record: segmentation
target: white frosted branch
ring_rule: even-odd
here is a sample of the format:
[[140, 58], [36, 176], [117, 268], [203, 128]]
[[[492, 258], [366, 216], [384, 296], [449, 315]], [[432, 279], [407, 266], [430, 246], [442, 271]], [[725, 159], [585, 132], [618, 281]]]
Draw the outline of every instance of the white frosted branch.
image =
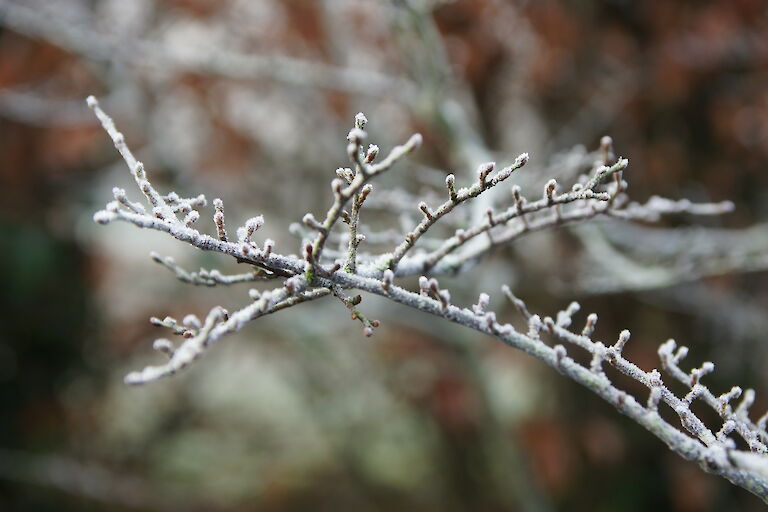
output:
[[172, 271], [180, 281], [196, 285], [210, 286], [225, 285], [230, 285], [248, 282], [261, 281], [273, 279], [278, 276], [268, 273], [261, 269], [255, 268], [249, 272], [237, 274], [224, 274], [216, 269], [207, 270], [202, 268], [196, 272], [191, 272], [186, 270], [177, 264], [173, 258], [169, 257], [163, 257], [153, 251], [150, 256], [153, 260]]
[[[453, 305], [449, 291], [440, 287], [435, 275], [458, 271], [472, 259], [482, 257], [492, 246], [510, 241], [528, 232], [589, 219], [602, 214], [625, 219], [646, 221], [668, 213], [722, 214], [729, 205], [705, 205], [654, 199], [642, 207], [626, 201], [621, 173], [628, 163], [625, 159], [599, 168], [591, 178], [560, 195], [556, 181], [547, 181], [540, 199], [529, 202], [513, 187], [512, 204], [504, 213], [488, 211], [484, 222], [457, 232], [434, 252], [408, 255], [416, 240], [455, 206], [467, 201], [507, 179], [526, 159], [524, 154], [511, 166], [494, 173], [495, 166], [488, 164], [479, 167], [475, 184], [457, 191], [453, 177], [447, 178], [448, 202], [433, 210], [425, 201], [415, 205], [425, 218], [394, 254], [375, 255], [359, 263], [357, 222], [364, 198], [370, 191], [369, 180], [386, 171], [421, 143], [417, 134], [375, 164], [377, 149], [362, 150], [367, 119], [358, 115], [348, 138], [348, 155], [354, 169], [340, 168], [332, 185], [333, 203], [322, 223], [309, 214], [303, 220], [308, 229], [315, 231], [314, 241], [305, 245], [303, 258], [277, 253], [268, 239], [261, 248], [250, 239], [264, 219], [253, 218], [238, 230], [238, 241], [232, 241], [225, 232], [223, 202], [214, 200], [216, 237], [203, 234], [176, 218], [177, 213], [189, 214], [205, 204], [203, 200], [190, 200], [186, 207], [176, 194], [160, 195], [148, 181], [143, 166], [136, 161], [110, 118], [103, 113], [94, 99], [88, 100], [137, 180], [153, 211], [127, 199], [124, 191], [116, 190], [115, 199], [93, 217], [100, 223], [124, 220], [140, 227], [162, 231], [194, 247], [226, 255], [256, 268], [251, 276], [285, 278], [283, 286], [265, 292], [250, 291], [251, 303], [231, 314], [219, 307], [213, 308], [203, 322], [190, 315], [180, 323], [169, 317], [152, 321], [184, 338], [178, 347], [163, 337], [153, 345], [169, 358], [166, 363], [129, 374], [125, 382], [140, 385], [176, 373], [197, 359], [216, 341], [264, 315], [331, 294], [341, 300], [369, 336], [380, 323], [359, 311], [362, 295], [347, 295], [348, 290], [367, 292], [488, 335], [529, 354], [587, 388], [662, 440], [671, 450], [767, 500], [768, 484], [765, 468], [767, 414], [754, 423], [748, 416], [755, 392], [734, 387], [716, 397], [701, 380], [715, 368], [709, 362], [687, 373], [678, 368], [687, 351], [668, 341], [658, 350], [664, 370], [689, 388], [681, 399], [667, 388], [658, 370], [645, 371], [622, 355], [631, 335], [623, 330], [613, 343], [593, 339], [597, 316], [589, 314], [582, 330], [571, 330], [580, 306], [573, 302], [553, 318], [531, 314], [524, 302], [513, 295], [507, 286], [503, 290], [528, 323], [525, 334], [499, 319], [501, 314], [491, 309], [490, 295], [482, 293], [471, 309]], [[340, 263], [324, 266], [319, 263], [324, 246], [339, 217], [357, 227], [351, 231], [345, 269]], [[649, 395], [637, 398], [616, 386], [604, 370], [609, 365], [647, 387]], [[155, 258], [188, 282], [243, 281], [244, 277], [188, 273], [168, 259]], [[706, 403], [719, 414], [723, 422], [714, 433], [690, 410], [694, 400]], [[466, 241], [485, 232], [491, 236], [489, 245], [458, 255], [451, 254]], [[395, 283], [395, 276], [419, 275], [419, 291], [410, 291]], [[670, 424], [659, 414], [658, 407], [667, 406], [676, 412], [680, 425]], [[588, 353], [590, 363], [585, 367], [568, 354], [568, 346]], [[754, 453], [745, 453], [735, 448], [732, 436], [740, 436]], [[551, 336], [558, 342], [554, 347], [543, 341]], [[353, 200], [352, 214], [343, 210]], [[614, 175], [613, 183], [603, 183]]]
[[[172, 375], [181, 370], [203, 355], [208, 348], [225, 335], [238, 331], [245, 325], [259, 317], [273, 313], [300, 303], [319, 298], [328, 294], [329, 290], [325, 288], [320, 288], [304, 292], [297, 289], [293, 289], [299, 294], [291, 295], [287, 287], [281, 287], [268, 292], [261, 293], [257, 300], [230, 315], [220, 307], [213, 308], [209, 313], [202, 327], [194, 336], [187, 339], [177, 348], [172, 350], [170, 358], [167, 363], [156, 366], [148, 366], [140, 371], [129, 373], [125, 378], [125, 383], [134, 385], [145, 384]], [[156, 348], [166, 352], [169, 346], [165, 343], [160, 343]]]

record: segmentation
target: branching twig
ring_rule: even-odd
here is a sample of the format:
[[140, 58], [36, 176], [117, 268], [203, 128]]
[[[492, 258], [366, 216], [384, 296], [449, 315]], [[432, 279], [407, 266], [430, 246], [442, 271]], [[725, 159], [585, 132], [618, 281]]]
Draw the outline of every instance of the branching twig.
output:
[[325, 220], [317, 226], [318, 233], [311, 246], [311, 255], [307, 262], [306, 275], [309, 282], [313, 282], [316, 266], [322, 252], [329, 233], [342, 214], [343, 208], [352, 197], [361, 192], [363, 188], [369, 180], [391, 168], [396, 162], [419, 146], [422, 140], [420, 134], [415, 134], [404, 144], [393, 148], [386, 158], [376, 164], [368, 164], [359, 157], [360, 148], [367, 135], [361, 128], [355, 127], [348, 133], [348, 153], [353, 161], [359, 166], [359, 170], [346, 187], [340, 178], [333, 180], [332, 187], [334, 198], [334, 203], [326, 214]]
[[154, 261], [164, 266], [173, 272], [180, 281], [196, 285], [202, 285], [210, 287], [220, 285], [229, 285], [242, 283], [275, 279], [277, 276], [262, 269], [255, 268], [252, 272], [228, 275], [223, 274], [217, 269], [207, 270], [202, 268], [197, 272], [189, 272], [177, 264], [173, 258], [169, 257], [163, 257], [153, 251], [150, 256]]
[[210, 311], [202, 328], [192, 337], [185, 340], [183, 344], [175, 349], [169, 349], [168, 345], [163, 342], [154, 344], [156, 349], [168, 353], [170, 357], [169, 361], [165, 364], [157, 366], [149, 366], [138, 372], [129, 373], [125, 378], [127, 384], [143, 384], [174, 374], [184, 368], [203, 354], [207, 348], [225, 335], [240, 330], [245, 324], [258, 318], [304, 302], [322, 297], [331, 293], [327, 288], [318, 288], [294, 295], [290, 295], [286, 287], [282, 287], [260, 294], [257, 300], [232, 314], [227, 315], [223, 308], [217, 307]]
[[[503, 181], [528, 158], [522, 154], [513, 165], [493, 175], [493, 165], [480, 166], [477, 183], [466, 189], [456, 190], [452, 176], [447, 181], [449, 200], [433, 212], [424, 202], [418, 205], [425, 218], [392, 253], [366, 257], [363, 261], [357, 250], [360, 211], [371, 186], [366, 184], [420, 144], [418, 134], [374, 165], [375, 150], [362, 151], [364, 119], [359, 115], [349, 136], [348, 154], [354, 169], [340, 169], [332, 185], [334, 202], [321, 223], [308, 213], [304, 218], [305, 225], [318, 233], [305, 247], [304, 259], [277, 253], [268, 239], [261, 248], [250, 239], [264, 219], [254, 218], [237, 230], [238, 240], [233, 242], [225, 232], [222, 201], [214, 201], [216, 237], [204, 234], [191, 227], [191, 222], [177, 218], [204, 206], [204, 197], [184, 201], [172, 194], [161, 196], [147, 180], [144, 168], [135, 159], [111, 120], [91, 97], [88, 101], [124, 158], [153, 211], [129, 200], [123, 190], [114, 191], [115, 199], [93, 217], [100, 223], [122, 220], [144, 228], [162, 231], [201, 250], [214, 251], [258, 267], [252, 278], [286, 277], [283, 286], [264, 292], [251, 291], [252, 303], [231, 314], [219, 307], [213, 308], [203, 322], [190, 315], [179, 324], [173, 317], [153, 320], [185, 339], [178, 348], [166, 338], [155, 341], [155, 348], [169, 356], [167, 363], [127, 375], [127, 383], [142, 384], [176, 373], [202, 355], [211, 344], [261, 316], [330, 294], [339, 298], [370, 336], [378, 323], [359, 312], [360, 295], [346, 295], [352, 289], [370, 293], [486, 334], [531, 355], [589, 389], [666, 443], [675, 452], [768, 501], [767, 414], [754, 423], [747, 413], [754, 400], [754, 392], [736, 387], [717, 397], [702, 382], [702, 377], [715, 367], [709, 362], [686, 374], [678, 365], [686, 350], [677, 350], [670, 340], [659, 351], [665, 370], [690, 389], [681, 399], [669, 390], [657, 370], [644, 371], [622, 355], [630, 333], [624, 330], [615, 342], [607, 344], [593, 339], [597, 315], [589, 315], [582, 330], [570, 330], [580, 306], [574, 302], [554, 318], [536, 316], [507, 288], [502, 289], [527, 322], [527, 333], [518, 332], [511, 324], [498, 322], [499, 314], [490, 309], [490, 297], [483, 293], [471, 309], [453, 305], [448, 290], [441, 288], [434, 275], [457, 270], [460, 266], [487, 253], [493, 247], [533, 231], [604, 215], [627, 220], [651, 221], [670, 213], [719, 214], [731, 209], [727, 203], [698, 205], [687, 202], [653, 199], [643, 206], [628, 202], [621, 176], [606, 186], [608, 192], [596, 191], [610, 175], [619, 176], [628, 163], [622, 158], [611, 166], [601, 166], [585, 183], [559, 195], [554, 179], [546, 184], [542, 198], [528, 203], [517, 188], [513, 188], [513, 204], [500, 214], [489, 210], [484, 221], [456, 234], [431, 253], [408, 255], [418, 238], [453, 209]], [[340, 216], [351, 224], [346, 265], [318, 266], [326, 242]], [[607, 364], [649, 388], [648, 397], [639, 399], [618, 388], [604, 372]], [[245, 277], [187, 273], [170, 261], [155, 257], [184, 280], [206, 284], [212, 281], [243, 281]], [[709, 429], [690, 408], [697, 399], [715, 409], [723, 421], [717, 432]], [[493, 234], [489, 244], [455, 255], [453, 251], [481, 233]], [[396, 275], [420, 275], [418, 292], [409, 291], [395, 282]], [[590, 361], [586, 367], [568, 356], [567, 344], [589, 353]], [[665, 403], [679, 416], [680, 426], [665, 421], [657, 409]], [[740, 436], [752, 452], [738, 450], [732, 436]], [[544, 342], [544, 333], [562, 343], [552, 346]], [[735, 407], [731, 404], [743, 393], [743, 400]], [[352, 200], [351, 213], [343, 209]]]
[[373, 329], [379, 326], [380, 322], [377, 320], [369, 320], [366, 315], [359, 311], [356, 306], [362, 301], [362, 297], [359, 295], [352, 297], [347, 296], [339, 286], [333, 286], [331, 290], [336, 297], [350, 310], [352, 316], [352, 320], [359, 320], [363, 326], [364, 336], [369, 337], [373, 335]]
[[449, 213], [458, 205], [477, 196], [507, 179], [513, 172], [526, 164], [528, 160], [528, 154], [524, 153], [518, 156], [512, 165], [501, 170], [491, 179], [487, 179], [488, 174], [493, 170], [494, 164], [490, 163], [481, 165], [478, 171], [478, 182], [471, 187], [455, 191], [455, 175], [449, 174], [446, 178], [446, 185], [450, 198], [433, 212], [424, 202], [418, 204], [424, 215], [424, 219], [410, 232], [406, 234], [405, 239], [395, 250], [388, 265], [391, 270], [395, 271], [400, 261], [422, 235], [445, 215]]
[[[610, 195], [603, 193], [595, 193], [593, 189], [603, 179], [612, 174], [623, 170], [628, 164], [627, 159], [620, 159], [613, 167], [599, 169], [594, 178], [589, 181], [586, 186], [575, 186], [570, 192], [560, 195], [555, 194], [557, 184], [553, 179], [545, 186], [543, 199], [529, 203], [522, 199], [516, 198], [515, 205], [502, 214], [494, 214], [493, 210], [488, 210], [486, 221], [467, 230], [459, 230], [453, 237], [446, 240], [442, 247], [428, 255], [425, 259], [425, 270], [429, 269], [447, 255], [478, 235], [489, 231], [496, 226], [504, 225], [516, 218], [522, 218], [521, 225], [524, 232], [533, 230], [530, 224], [526, 219], [526, 215], [577, 201], [609, 201]], [[580, 215], [564, 217], [560, 211], [555, 208], [554, 213], [554, 224], [584, 218]], [[596, 215], [601, 210], [592, 204], [588, 208], [594, 211]], [[546, 226], [542, 225], [539, 229]]]

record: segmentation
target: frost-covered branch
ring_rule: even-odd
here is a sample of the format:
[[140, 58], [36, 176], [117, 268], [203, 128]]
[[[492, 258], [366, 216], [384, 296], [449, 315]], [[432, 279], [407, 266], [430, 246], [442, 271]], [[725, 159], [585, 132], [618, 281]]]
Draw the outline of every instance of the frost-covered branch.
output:
[[425, 202], [419, 202], [418, 206], [425, 218], [410, 232], [406, 234], [405, 239], [394, 251], [389, 264], [389, 268], [394, 271], [401, 260], [427, 230], [449, 213], [457, 206], [469, 200], [478, 196], [485, 191], [491, 189], [505, 180], [516, 170], [524, 166], [528, 159], [528, 153], [520, 154], [513, 165], [503, 169], [488, 180], [488, 176], [493, 170], [496, 163], [487, 163], [480, 166], [478, 170], [478, 182], [469, 188], [463, 188], [457, 192], [455, 185], [455, 178], [453, 174], [449, 174], [445, 180], [448, 191], [449, 199], [433, 211]]
[[[741, 395], [741, 389], [737, 387], [717, 397], [700, 382], [701, 377], [715, 369], [713, 363], [707, 363], [686, 373], [677, 366], [687, 353], [687, 348], [681, 347], [675, 351], [676, 345], [672, 339], [661, 345], [659, 354], [663, 368], [674, 378], [689, 387], [690, 391], [685, 397], [679, 398], [666, 387], [658, 370], [645, 371], [622, 356], [623, 350], [630, 337], [629, 331], [623, 331], [615, 343], [607, 344], [591, 339], [598, 315], [590, 314], [584, 328], [579, 334], [570, 330], [573, 315], [579, 310], [577, 302], [557, 315], [557, 320], [530, 314], [522, 300], [516, 298], [506, 286], [504, 291], [529, 324], [528, 340], [510, 334], [505, 341], [526, 351], [593, 391], [662, 440], [675, 452], [687, 459], [697, 462], [705, 471], [721, 475], [733, 483], [744, 487], [768, 502], [768, 481], [764, 469], [768, 463], [765, 424], [768, 413], [755, 423], [749, 419], [748, 410], [754, 401], [754, 390], [747, 390], [741, 403], [734, 409], [729, 403]], [[649, 393], [645, 407], [634, 397], [613, 384], [602, 369], [602, 364], [609, 364], [624, 374], [648, 387]], [[723, 421], [721, 429], [714, 434], [691, 410], [691, 402], [700, 398], [718, 413]], [[541, 340], [540, 334], [548, 334], [559, 340], [587, 351], [593, 356], [588, 370], [569, 356], [564, 345], [547, 346]], [[658, 409], [661, 403], [668, 405], [678, 416], [683, 430], [667, 422], [659, 415]], [[730, 435], [735, 432], [746, 442], [751, 452], [740, 451]]]
[[255, 268], [249, 272], [237, 274], [224, 274], [217, 269], [206, 270], [202, 268], [196, 272], [191, 272], [186, 270], [177, 264], [173, 258], [169, 257], [163, 257], [155, 252], [151, 252], [150, 257], [156, 262], [171, 270], [179, 280], [190, 284], [207, 286], [228, 285], [273, 279], [278, 277], [262, 269]]
[[331, 186], [333, 191], [334, 201], [327, 213], [323, 222], [319, 223], [308, 213], [304, 218], [306, 224], [315, 229], [318, 233], [314, 241], [309, 245], [306, 272], [308, 279], [311, 283], [314, 277], [315, 267], [320, 258], [329, 233], [344, 212], [343, 208], [351, 199], [357, 196], [358, 208], [370, 191], [363, 193], [368, 181], [391, 168], [396, 162], [421, 145], [422, 137], [418, 134], [412, 135], [407, 142], [392, 149], [390, 153], [380, 163], [372, 164], [364, 160], [360, 155], [362, 143], [368, 135], [362, 129], [365, 125], [365, 116], [358, 114], [355, 127], [349, 133], [347, 137], [349, 143], [347, 148], [350, 159], [355, 166], [355, 170], [343, 169], [339, 174], [346, 175], [348, 179], [346, 187], [341, 178], [333, 179]]
[[318, 288], [305, 291], [301, 290], [303, 282], [259, 293], [251, 293], [252, 303], [231, 314], [224, 309], [217, 306], [210, 311], [202, 325], [195, 317], [189, 315], [186, 319], [191, 334], [179, 347], [175, 347], [169, 340], [159, 339], [154, 342], [154, 348], [169, 355], [168, 363], [156, 366], [149, 366], [140, 371], [130, 373], [124, 378], [127, 384], [143, 384], [174, 374], [202, 356], [206, 349], [225, 335], [239, 330], [246, 324], [262, 316], [274, 313], [295, 305], [322, 297], [331, 292], [326, 288]]
[[[375, 193], [369, 182], [390, 169], [421, 144], [421, 136], [415, 135], [375, 164], [379, 146], [364, 148], [366, 118], [359, 113], [346, 141], [351, 168], [339, 168], [331, 186], [333, 202], [321, 222], [308, 212], [302, 222], [312, 234], [301, 256], [279, 253], [271, 240], [254, 241], [265, 219], [256, 216], [234, 231], [226, 226], [223, 200], [215, 199], [209, 222], [210, 236], [193, 227], [206, 203], [204, 196], [186, 200], [173, 193], [162, 195], [151, 185], [143, 165], [134, 157], [114, 123], [92, 97], [87, 100], [130, 169], [147, 205], [132, 201], [124, 190], [114, 190], [115, 199], [93, 217], [99, 224], [120, 220], [145, 228], [162, 231], [198, 249], [216, 252], [253, 267], [252, 273], [229, 276], [213, 271], [189, 273], [170, 260], [152, 256], [186, 282], [209, 285], [268, 279], [282, 279], [282, 285], [263, 292], [251, 290], [249, 303], [232, 313], [215, 306], [202, 321], [190, 314], [180, 322], [170, 317], [152, 321], [184, 339], [178, 346], [168, 339], [155, 340], [155, 348], [167, 356], [167, 362], [128, 374], [126, 383], [145, 384], [176, 373], [201, 357], [212, 344], [260, 317], [330, 294], [338, 298], [369, 337], [380, 324], [359, 308], [363, 296], [350, 290], [374, 294], [488, 335], [533, 356], [573, 380], [585, 386], [667, 444], [676, 453], [768, 500], [768, 481], [765, 474], [768, 435], [765, 430], [766, 415], [754, 422], [748, 415], [755, 393], [747, 389], [739, 406], [730, 405], [743, 393], [738, 386], [716, 397], [700, 380], [715, 367], [709, 362], [687, 373], [678, 367], [686, 350], [675, 350], [674, 342], [666, 342], [659, 350], [664, 370], [690, 388], [682, 398], [668, 390], [658, 370], [645, 371], [622, 355], [630, 333], [624, 330], [615, 342], [606, 344], [593, 338], [597, 315], [589, 315], [582, 330], [570, 330], [579, 307], [575, 302], [552, 318], [535, 315], [507, 287], [503, 290], [527, 322], [524, 332], [501, 320], [501, 313], [490, 309], [490, 295], [483, 293], [470, 309], [452, 303], [450, 290], [440, 285], [437, 276], [461, 271], [500, 244], [510, 242], [526, 233], [603, 216], [624, 220], [655, 221], [663, 215], [685, 213], [700, 215], [721, 214], [733, 208], [730, 203], [700, 204], [656, 198], [642, 205], [629, 201], [622, 173], [629, 163], [623, 157], [610, 164], [610, 151], [606, 150], [604, 163], [561, 194], [554, 179], [546, 183], [541, 198], [529, 202], [517, 187], [512, 187], [511, 205], [501, 211], [488, 210], [484, 220], [461, 229], [442, 241], [437, 249], [419, 250], [419, 240], [428, 230], [433, 233], [446, 215], [509, 179], [529, 158], [521, 154], [512, 164], [495, 173], [493, 163], [480, 166], [476, 183], [457, 190], [454, 177], [446, 177], [448, 200], [433, 211], [424, 201], [412, 206], [425, 217], [412, 230], [406, 230], [393, 252], [362, 254], [357, 249], [365, 234], [359, 221], [367, 197]], [[618, 387], [604, 372], [606, 364], [648, 387], [648, 397], [638, 398]], [[716, 432], [707, 427], [690, 408], [699, 399], [718, 412], [723, 424]], [[348, 225], [347, 253], [325, 249], [333, 230], [341, 228], [339, 218]], [[590, 363], [584, 366], [568, 355], [567, 344], [590, 354]], [[400, 276], [419, 276], [419, 289], [413, 292], [395, 282]], [[679, 416], [679, 425], [666, 422], [658, 412], [666, 404]], [[464, 245], [484, 233], [489, 238], [486, 244]], [[739, 450], [732, 436], [740, 436], [751, 451]], [[553, 346], [545, 341], [550, 337], [560, 343]]]

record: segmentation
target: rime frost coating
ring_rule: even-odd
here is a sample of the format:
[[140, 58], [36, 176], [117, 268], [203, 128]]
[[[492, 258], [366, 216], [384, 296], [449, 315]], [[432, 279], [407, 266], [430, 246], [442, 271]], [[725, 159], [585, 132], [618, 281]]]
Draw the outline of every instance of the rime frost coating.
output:
[[[311, 233], [304, 245], [303, 258], [276, 252], [273, 241], [266, 238], [261, 246], [253, 238], [265, 220], [259, 215], [236, 229], [237, 241], [230, 240], [226, 230], [224, 202], [215, 198], [213, 218], [215, 238], [192, 227], [207, 204], [205, 197], [183, 198], [173, 192], [163, 196], [154, 188], [143, 164], [135, 159], [121, 134], [93, 96], [86, 99], [121, 155], [150, 207], [129, 200], [125, 190], [114, 188], [114, 200], [93, 216], [102, 225], [118, 220], [164, 232], [199, 249], [217, 252], [251, 265], [252, 271], [230, 276], [215, 270], [186, 271], [169, 258], [152, 253], [152, 259], [172, 271], [178, 279], [195, 285], [216, 286], [263, 280], [277, 281], [278, 287], [265, 291], [249, 290], [247, 304], [232, 313], [217, 305], [202, 320], [188, 314], [181, 323], [170, 317], [151, 320], [181, 338], [179, 345], [161, 337], [152, 346], [166, 357], [165, 363], [126, 375], [127, 384], [144, 384], [175, 374], [202, 356], [213, 343], [260, 317], [305, 302], [333, 295], [347, 308], [369, 337], [380, 324], [361, 311], [362, 295], [348, 295], [348, 289], [371, 293], [484, 333], [525, 352], [594, 392], [668, 445], [672, 451], [768, 501], [768, 412], [755, 422], [748, 415], [756, 393], [736, 387], [716, 397], [701, 381], [715, 369], [709, 361], [687, 373], [678, 366], [688, 351], [671, 340], [661, 345], [658, 352], [663, 370], [690, 390], [682, 399], [668, 390], [658, 370], [644, 371], [622, 355], [631, 333], [622, 331], [614, 343], [608, 344], [592, 339], [598, 315], [589, 314], [582, 329], [571, 330], [580, 306], [575, 301], [553, 318], [531, 314], [526, 305], [505, 286], [501, 289], [527, 322], [528, 332], [518, 332], [511, 324], [498, 321], [500, 315], [490, 309], [490, 294], [482, 293], [471, 309], [452, 304], [450, 291], [440, 286], [436, 276], [463, 272], [498, 245], [508, 243], [529, 232], [604, 216], [652, 223], [667, 214], [717, 215], [733, 210], [731, 202], [698, 204], [654, 197], [643, 205], [628, 200], [623, 173], [629, 162], [622, 157], [613, 161], [612, 141], [606, 136], [601, 142], [602, 159], [590, 175], [564, 193], [558, 193], [559, 183], [549, 179], [539, 200], [528, 201], [516, 184], [508, 208], [490, 209], [478, 224], [457, 230], [447, 239], [426, 238], [431, 228], [453, 210], [502, 183], [529, 161], [528, 153], [520, 154], [512, 164], [497, 171], [495, 162], [479, 165], [476, 182], [458, 189], [454, 175], [446, 175], [447, 201], [435, 207], [419, 199], [412, 207], [421, 211], [423, 219], [390, 251], [365, 256], [357, 249], [367, 240], [358, 221], [366, 199], [374, 190], [368, 182], [387, 171], [422, 144], [417, 133], [377, 162], [379, 147], [372, 144], [365, 148], [367, 117], [359, 112], [346, 139], [351, 168], [339, 168], [331, 187], [333, 203], [320, 221], [310, 212], [302, 220]], [[636, 398], [615, 386], [603, 370], [607, 364], [648, 387], [648, 396]], [[722, 419], [721, 429], [713, 433], [690, 409], [695, 400], [706, 402]], [[327, 241], [346, 224], [347, 253], [343, 255], [326, 248]], [[396, 284], [398, 277], [419, 275], [419, 289], [416, 293]], [[568, 356], [568, 345], [592, 355], [588, 368]], [[668, 424], [657, 411], [664, 404], [676, 412], [681, 425]], [[732, 436], [740, 436], [750, 451], [738, 449]], [[466, 244], [483, 233], [488, 235], [484, 244]], [[545, 333], [559, 342], [552, 347], [541, 339]]]

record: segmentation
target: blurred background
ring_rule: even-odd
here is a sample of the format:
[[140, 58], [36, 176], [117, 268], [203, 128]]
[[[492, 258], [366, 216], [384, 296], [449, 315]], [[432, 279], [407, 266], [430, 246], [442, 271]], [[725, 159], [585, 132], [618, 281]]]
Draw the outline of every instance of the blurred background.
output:
[[[606, 2], [471, 0], [0, 0], [0, 470], [0, 509], [9, 511], [490, 510], [758, 510], [759, 499], [669, 452], [662, 443], [595, 397], [538, 362], [476, 333], [370, 297], [360, 306], [383, 323], [369, 340], [340, 304], [329, 298], [260, 320], [214, 347], [201, 362], [174, 378], [136, 389], [121, 383], [126, 372], [159, 361], [150, 341], [166, 333], [148, 323], [149, 316], [204, 314], [217, 303], [234, 310], [247, 301], [247, 287], [195, 288], [181, 283], [147, 256], [152, 249], [186, 266], [238, 271], [237, 266], [155, 233], [124, 225], [96, 226], [91, 215], [108, 201], [116, 184], [138, 199], [127, 169], [84, 102], [88, 93], [97, 95], [161, 189], [224, 198], [231, 227], [261, 213], [267, 221], [259, 234], [276, 239], [278, 249], [298, 253], [299, 242], [287, 228], [309, 211], [318, 215], [328, 208], [334, 168], [346, 165], [345, 137], [358, 110], [367, 113], [370, 138], [385, 151], [417, 130], [425, 136], [424, 147], [389, 174], [371, 197], [370, 222], [398, 229], [417, 220], [416, 199], [395, 216], [382, 189], [393, 186], [414, 196], [442, 198], [445, 173], [467, 184], [483, 160], [509, 164], [524, 150], [533, 158], [515, 177], [528, 194], [537, 196], [550, 177], [568, 186], [593, 164], [601, 135], [612, 135], [617, 154], [630, 158], [630, 195], [643, 202], [653, 194], [702, 201], [734, 200], [736, 212], [719, 218], [672, 217], [656, 227], [599, 222], [525, 237], [459, 278], [444, 279], [458, 304], [471, 305], [482, 290], [491, 293], [491, 304], [509, 322], [516, 318], [497, 290], [505, 282], [539, 314], [552, 315], [573, 300], [600, 316], [596, 338], [612, 344], [621, 328], [633, 331], [627, 356], [646, 370], [659, 366], [656, 348], [670, 336], [692, 348], [685, 369], [713, 360], [718, 370], [706, 380], [716, 394], [738, 385], [757, 389], [756, 417], [768, 407], [768, 313], [768, 10], [763, 0]], [[693, 409], [717, 426], [713, 413]], [[644, 391], [618, 381], [644, 399]]]

